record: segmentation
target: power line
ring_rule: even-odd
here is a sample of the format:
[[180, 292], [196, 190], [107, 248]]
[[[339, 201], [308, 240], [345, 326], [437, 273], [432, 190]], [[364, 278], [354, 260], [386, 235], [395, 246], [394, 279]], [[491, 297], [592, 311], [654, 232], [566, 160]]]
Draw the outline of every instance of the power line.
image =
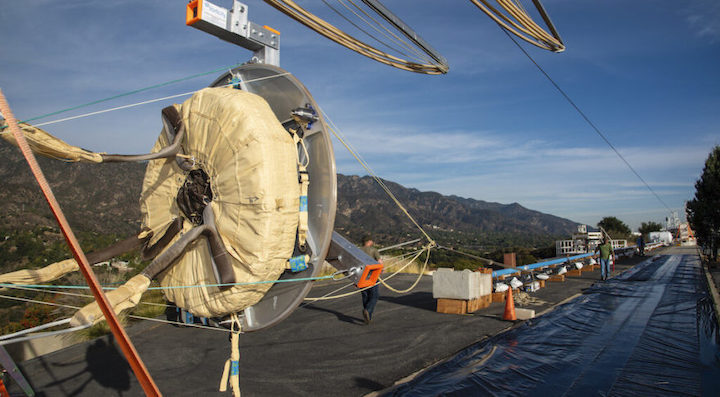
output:
[[607, 144], [647, 188], [670, 212], [671, 209], [665, 202], [651, 187], [634, 168], [590, 119], [586, 115], [568, 95], [549, 75], [533, 58], [506, 30], [501, 28], [501, 29], [508, 37], [530, 60], [551, 83], [581, 116], [592, 128]]

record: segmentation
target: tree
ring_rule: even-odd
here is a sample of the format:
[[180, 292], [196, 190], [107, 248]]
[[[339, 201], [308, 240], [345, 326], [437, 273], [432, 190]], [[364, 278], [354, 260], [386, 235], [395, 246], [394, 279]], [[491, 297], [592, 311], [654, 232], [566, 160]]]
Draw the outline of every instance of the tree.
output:
[[628, 238], [631, 234], [631, 229], [623, 222], [617, 218], [613, 216], [606, 216], [596, 225], [600, 228], [604, 229], [611, 237], [616, 238]]
[[720, 145], [714, 147], [706, 160], [702, 175], [695, 185], [696, 190], [694, 199], [687, 203], [687, 218], [690, 225], [694, 232], [699, 244], [710, 253], [710, 258], [713, 262], [717, 261], [717, 252], [720, 245]]
[[662, 225], [659, 223], [651, 221], [647, 222], [642, 222], [640, 227], [638, 230], [641, 235], [646, 236], [648, 233], [662, 230]]

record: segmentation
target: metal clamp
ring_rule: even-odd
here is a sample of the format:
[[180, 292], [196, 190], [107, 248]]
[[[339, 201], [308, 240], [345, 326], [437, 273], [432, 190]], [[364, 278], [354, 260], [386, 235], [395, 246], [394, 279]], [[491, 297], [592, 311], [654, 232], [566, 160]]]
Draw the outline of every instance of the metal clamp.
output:
[[333, 232], [332, 238], [327, 257], [327, 261], [338, 270], [348, 278], [359, 288], [364, 288], [374, 285], [377, 281], [383, 269], [383, 265], [378, 263], [371, 257], [346, 239], [337, 232]]

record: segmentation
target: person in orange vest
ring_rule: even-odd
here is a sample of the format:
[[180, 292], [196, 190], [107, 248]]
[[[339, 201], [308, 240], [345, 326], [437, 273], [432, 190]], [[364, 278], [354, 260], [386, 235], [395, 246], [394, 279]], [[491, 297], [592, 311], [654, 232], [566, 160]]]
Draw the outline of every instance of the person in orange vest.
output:
[[[369, 324], [371, 320], [374, 309], [379, 298], [379, 286], [377, 284], [372, 287], [366, 289], [362, 291], [363, 315], [365, 324]], [[374, 246], [374, 242], [370, 235], [365, 235], [362, 240], [363, 245], [361, 250], [381, 264], [382, 262], [379, 252]]]

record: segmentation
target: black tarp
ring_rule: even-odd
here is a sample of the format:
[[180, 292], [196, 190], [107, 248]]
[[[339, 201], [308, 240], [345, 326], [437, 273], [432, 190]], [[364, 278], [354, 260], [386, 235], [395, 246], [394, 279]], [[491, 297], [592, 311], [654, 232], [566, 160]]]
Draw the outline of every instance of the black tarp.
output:
[[720, 351], [718, 347], [718, 328], [704, 273], [696, 255], [667, 255], [652, 258], [613, 279], [595, 284], [581, 296], [545, 315], [465, 349], [452, 358], [425, 371], [409, 382], [397, 386], [385, 392], [384, 396], [424, 396], [435, 395], [458, 396], [509, 395], [553, 396], [557, 395], [605, 396], [720, 395]]

